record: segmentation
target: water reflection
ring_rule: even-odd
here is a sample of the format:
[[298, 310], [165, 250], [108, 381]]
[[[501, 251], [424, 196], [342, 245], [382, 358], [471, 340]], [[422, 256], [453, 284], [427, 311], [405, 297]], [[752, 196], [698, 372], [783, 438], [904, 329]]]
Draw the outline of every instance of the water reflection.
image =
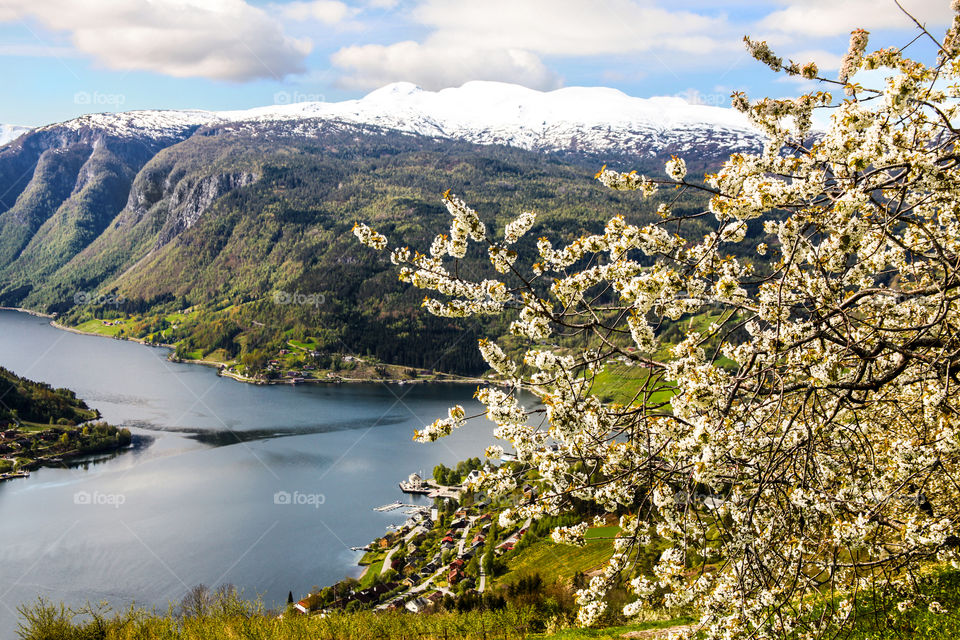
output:
[[[401, 512], [379, 513], [371, 509], [403, 497], [396, 484], [414, 470], [429, 474], [435, 465], [479, 455], [490, 441], [490, 424], [477, 420], [436, 445], [419, 445], [410, 440], [414, 429], [445, 414], [448, 407], [459, 403], [476, 412], [472, 386], [378, 385], [253, 386], [218, 377], [212, 368], [166, 362], [166, 350], [58, 331], [39, 318], [0, 311], [0, 364], [26, 377], [73, 389], [111, 423], [131, 428], [136, 444], [133, 450], [35, 471], [28, 480], [0, 483], [0, 638], [15, 634], [17, 603], [34, 601], [38, 595], [75, 604], [105, 599], [120, 607], [135, 602], [164, 609], [194, 585], [235, 584], [249, 596], [262, 595], [267, 606], [283, 604], [288, 591], [299, 594], [357, 571], [351, 546], [361, 546], [404, 518]], [[277, 504], [273, 496], [282, 491], [324, 495], [320, 505]]]

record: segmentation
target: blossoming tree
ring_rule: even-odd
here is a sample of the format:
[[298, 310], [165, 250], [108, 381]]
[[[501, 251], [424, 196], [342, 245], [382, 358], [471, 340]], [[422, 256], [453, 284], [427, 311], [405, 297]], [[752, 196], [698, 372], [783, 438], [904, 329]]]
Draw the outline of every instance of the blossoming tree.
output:
[[[913, 578], [932, 560], [955, 560], [960, 542], [960, 416], [960, 146], [960, 16], [940, 41], [919, 27], [923, 38], [935, 43], [937, 59], [924, 65], [894, 48], [866, 54], [867, 32], [855, 31], [838, 80], [824, 78], [813, 64], [784, 63], [764, 43], [746, 42], [755, 57], [775, 69], [839, 88], [845, 97], [819, 91], [795, 99], [750, 101], [735, 93], [734, 104], [767, 134], [766, 146], [758, 155], [736, 154], [702, 182], [688, 176], [682, 158], [666, 162], [666, 180], [602, 169], [596, 178], [608, 187], [648, 197], [663, 188], [705, 191], [710, 207], [697, 215], [677, 215], [661, 204], [658, 222], [640, 227], [614, 217], [602, 231], [558, 248], [542, 237], [529, 265], [515, 251], [516, 242], [536, 223], [534, 213], [523, 213], [494, 237], [477, 213], [449, 192], [442, 198], [453, 219], [448, 235], [438, 235], [427, 255], [399, 247], [391, 252], [401, 280], [431, 292], [423, 306], [439, 316], [514, 314], [510, 331], [527, 345], [521, 356], [511, 357], [494, 341], [480, 341], [481, 354], [507, 385], [482, 388], [477, 396], [522, 465], [536, 470], [548, 488], [537, 502], [504, 513], [504, 521], [560, 513], [575, 497], [623, 514], [612, 560], [578, 595], [581, 623], [590, 624], [605, 610], [604, 594], [615, 582], [625, 583], [639, 598], [624, 610], [630, 615], [649, 605], [692, 605], [701, 617], [699, 629], [709, 637], [827, 637], [855, 620], [859, 594], [878, 588], [897, 595], [903, 606], [940, 607], [916, 594]], [[593, 379], [611, 357], [626, 358], [650, 372], [629, 404], [605, 403], [592, 392]], [[501, 278], [467, 280], [450, 266], [478, 244]], [[415, 436], [429, 442], [465, 423], [465, 410], [460, 406]], [[655, 536], [668, 542], [650, 576], [636, 571], [637, 553]], [[707, 313], [714, 321], [693, 323], [669, 349], [659, 343], [663, 322], [684, 320]], [[478, 483], [492, 493], [513, 490], [516, 479], [503, 467], [487, 472]], [[550, 347], [558, 334], [580, 334], [591, 348], [571, 352]], [[523, 409], [515, 392], [523, 386], [537, 391], [544, 406], [536, 416]], [[555, 540], [582, 545], [586, 523], [554, 531]], [[354, 233], [368, 245], [384, 250], [388, 239], [360, 224]], [[830, 107], [833, 115], [825, 132], [810, 132], [814, 109]], [[854, 83], [858, 71], [884, 69], [878, 89]], [[713, 220], [714, 232], [684, 235], [692, 218]], [[754, 243], [755, 259], [727, 256], [731, 244]]]

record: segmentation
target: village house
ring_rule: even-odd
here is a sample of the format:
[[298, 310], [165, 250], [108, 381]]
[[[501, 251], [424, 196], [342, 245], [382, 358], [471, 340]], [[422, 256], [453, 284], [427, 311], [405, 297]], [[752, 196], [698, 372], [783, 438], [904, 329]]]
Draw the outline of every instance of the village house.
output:
[[413, 613], [419, 613], [425, 610], [431, 604], [430, 601], [423, 597], [419, 597], [406, 603], [405, 608]]

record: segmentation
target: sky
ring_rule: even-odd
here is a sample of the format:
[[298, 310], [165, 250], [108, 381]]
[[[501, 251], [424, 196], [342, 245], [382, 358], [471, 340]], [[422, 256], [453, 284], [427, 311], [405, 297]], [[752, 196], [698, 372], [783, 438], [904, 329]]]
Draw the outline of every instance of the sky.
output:
[[[853, 28], [869, 29], [871, 48], [909, 45], [919, 30], [893, 0], [109, 0], [0, 0], [0, 69], [6, 85], [0, 105], [0, 123], [37, 126], [94, 112], [145, 109], [241, 109], [280, 103], [353, 99], [391, 82], [407, 81], [433, 91], [475, 80], [504, 81], [546, 91], [566, 86], [606, 86], [636, 97], [680, 96], [697, 103], [728, 107], [732, 90], [744, 91], [751, 97], [796, 95], [817, 88], [813, 82], [785, 78], [750, 58], [743, 47], [743, 35], [767, 41], [779, 55], [803, 63], [814, 60], [826, 75], [835, 75]], [[952, 18], [949, 0], [899, 0], [905, 9], [939, 38]], [[907, 49], [913, 57], [929, 60], [931, 45], [922, 37]]]

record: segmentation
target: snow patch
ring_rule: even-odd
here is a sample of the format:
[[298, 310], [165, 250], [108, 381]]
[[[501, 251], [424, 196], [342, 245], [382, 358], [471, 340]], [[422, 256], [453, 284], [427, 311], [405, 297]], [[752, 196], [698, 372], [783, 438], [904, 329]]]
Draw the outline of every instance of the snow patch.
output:
[[148, 135], [152, 137], [184, 136], [197, 127], [233, 123], [299, 122], [296, 130], [308, 136], [321, 121], [336, 120], [356, 124], [369, 125], [434, 137], [459, 139], [482, 144], [500, 144], [535, 150], [595, 152], [612, 151], [651, 153], [668, 147], [673, 152], [684, 152], [710, 140], [735, 150], [758, 145], [762, 135], [750, 126], [743, 114], [729, 108], [692, 104], [678, 97], [636, 98], [606, 87], [572, 87], [543, 92], [512, 84], [486, 81], [476, 81], [432, 93], [408, 82], [394, 83], [376, 90], [361, 99], [333, 103], [309, 102], [267, 106], [239, 111], [140, 111], [86, 115], [57, 126], [102, 128], [117, 136]]

